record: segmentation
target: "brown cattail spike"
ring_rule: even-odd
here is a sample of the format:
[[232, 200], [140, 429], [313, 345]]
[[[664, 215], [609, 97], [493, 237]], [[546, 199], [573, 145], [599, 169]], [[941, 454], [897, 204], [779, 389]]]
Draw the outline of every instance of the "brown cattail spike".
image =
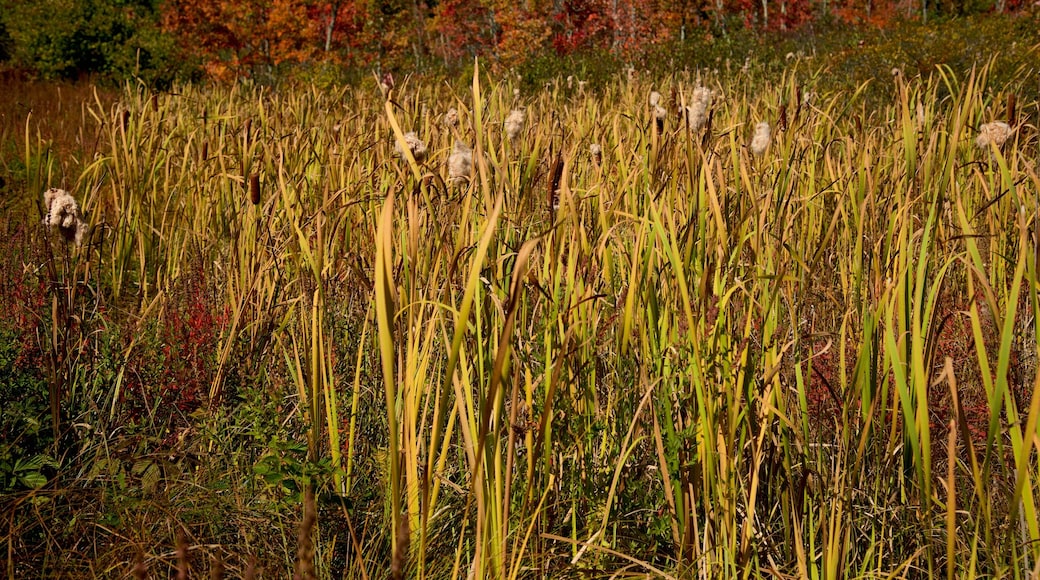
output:
[[410, 538], [409, 521], [406, 514], [402, 514], [399, 519], [391, 562], [391, 576], [392, 580], [403, 580], [406, 570], [410, 545]]
[[243, 131], [244, 137], [244, 141], [247, 146], [250, 142], [251, 134], [251, 118], [247, 118], [244, 123]]
[[561, 155], [557, 154], [551, 166], [549, 177], [548, 200], [550, 208], [554, 210], [559, 207], [559, 189], [563, 171], [563, 160]]
[[1017, 121], [1016, 100], [1016, 96], [1014, 93], [1010, 93], [1007, 98], [1007, 117], [1009, 126], [1015, 127]]
[[222, 580], [225, 576], [225, 569], [222, 557], [218, 552], [211, 558], [210, 575], [210, 580]]
[[249, 188], [250, 200], [253, 205], [258, 205], [261, 199], [260, 192], [260, 176], [256, 173], [250, 174], [249, 183]]
[[304, 492], [303, 511], [303, 519], [299, 528], [297, 555], [294, 574], [293, 578], [301, 580], [316, 580], [314, 561], [314, 547], [312, 536], [316, 524], [317, 516], [313, 485], [307, 485]]
[[144, 560], [144, 555], [142, 551], [138, 551], [135, 556], [135, 564], [131, 572], [135, 580], [142, 580], [147, 577], [148, 567]]
[[187, 544], [183, 530], [178, 530], [176, 538], [176, 551], [177, 565], [176, 580], [187, 580], [189, 576], [188, 568], [188, 551]]
[[786, 104], [780, 106], [778, 116], [777, 127], [778, 131], [784, 131], [787, 127], [787, 108]]
[[248, 563], [243, 576], [243, 580], [255, 580], [258, 572], [257, 567], [257, 560], [255, 555], [250, 555], [248, 559]]
[[208, 142], [203, 142], [202, 147], [201, 156], [202, 160], [206, 160], [208, 157]]
[[801, 89], [800, 85], [795, 84], [795, 107], [792, 120], [793, 123], [796, 124], [798, 120], [799, 115], [802, 105], [802, 100]]

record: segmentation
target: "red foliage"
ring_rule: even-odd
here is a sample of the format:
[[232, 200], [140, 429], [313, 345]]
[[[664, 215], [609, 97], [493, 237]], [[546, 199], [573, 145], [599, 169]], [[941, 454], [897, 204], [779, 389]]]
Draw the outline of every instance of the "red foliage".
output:
[[20, 347], [14, 363], [15, 367], [21, 369], [39, 366], [42, 350], [37, 337], [41, 335], [43, 319], [42, 315], [46, 310], [48, 294], [47, 281], [30, 265], [40, 261], [34, 254], [28, 225], [9, 222], [0, 242], [0, 311], [6, 313], [0, 319], [3, 330], [12, 333], [12, 338]]
[[219, 306], [203, 266], [196, 266], [192, 271], [185, 273], [181, 287], [171, 295], [165, 307], [160, 324], [152, 336], [142, 342], [141, 346], [132, 350], [127, 365], [127, 386], [124, 392], [123, 402], [128, 413], [134, 418], [147, 409], [160, 409], [164, 420], [174, 421], [180, 413], [190, 413], [201, 406], [215, 375], [221, 336], [229, 320], [228, 308]]

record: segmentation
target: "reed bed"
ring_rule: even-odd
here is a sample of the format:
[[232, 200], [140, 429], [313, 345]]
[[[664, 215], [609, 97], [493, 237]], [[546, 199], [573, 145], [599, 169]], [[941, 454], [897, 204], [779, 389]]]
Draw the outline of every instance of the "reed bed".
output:
[[[78, 247], [40, 231], [53, 256], [49, 385], [64, 407], [52, 417], [58, 434], [82, 423], [60, 474], [36, 491], [9, 495], [8, 571], [59, 565], [25, 553], [49, 540], [28, 538], [39, 499], [105, 490], [122, 473], [151, 500], [132, 526], [108, 525], [90, 556], [96, 576], [219, 563], [221, 572], [253, 575], [259, 550], [267, 574], [350, 578], [735, 577], [1036, 577], [1040, 566], [1037, 352], [1037, 105], [1014, 87], [987, 91], [987, 66], [960, 74], [940, 67], [929, 78], [895, 76], [897, 100], [869, 109], [859, 91], [817, 94], [813, 75], [796, 67], [768, 87], [748, 79], [681, 74], [668, 79], [621, 79], [598, 94], [557, 85], [532, 95], [478, 71], [466, 91], [405, 78], [390, 90], [192, 86], [154, 95], [130, 86], [116, 103], [89, 107], [105, 145], [67, 185], [91, 227]], [[116, 341], [115, 369], [81, 362], [73, 353], [102, 347], [89, 325], [103, 303], [140, 327], [172, 324], [175, 300], [195, 271], [207, 272], [203, 303], [219, 330], [198, 357], [208, 361], [192, 414], [158, 422], [163, 410], [145, 412], [138, 431], [179, 426], [180, 440], [152, 463], [114, 452], [136, 397], [128, 370], [145, 345], [137, 332]], [[980, 126], [1009, 122], [1005, 140], [979, 139]], [[191, 538], [173, 543], [175, 523], [194, 518]], [[254, 432], [264, 412], [285, 440]], [[90, 519], [102, 516], [65, 506], [51, 515]], [[41, 173], [25, 195], [38, 196], [52, 183]], [[47, 146], [26, 132], [26, 158]]]

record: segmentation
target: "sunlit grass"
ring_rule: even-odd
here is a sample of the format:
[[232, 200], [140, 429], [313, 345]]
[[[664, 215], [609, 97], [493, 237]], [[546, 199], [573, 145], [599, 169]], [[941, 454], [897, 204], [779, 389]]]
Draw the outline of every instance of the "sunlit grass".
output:
[[[516, 97], [512, 84], [476, 72], [469, 91], [406, 80], [385, 101], [377, 89], [184, 88], [157, 96], [129, 87], [114, 105], [97, 99], [89, 110], [107, 147], [85, 164], [72, 188], [96, 234], [79, 250], [50, 239], [53, 250], [70, 253], [50, 273], [63, 312], [89, 314], [82, 301], [118, 305], [127, 321], [164, 321], [180, 283], [200, 259], [215, 281], [213, 312], [222, 312], [217, 350], [209, 354], [203, 405], [188, 418], [187, 446], [220, 455], [237, 435], [207, 431], [259, 406], [231, 395], [256, 383], [278, 400], [278, 422], [294, 427], [307, 455], [293, 481], [337, 507], [319, 510], [317, 530], [345, 520], [350, 538], [315, 533], [318, 573], [381, 578], [392, 571], [419, 578], [647, 574], [665, 577], [757, 577], [774, 573], [813, 578], [912, 575], [1024, 577], [1040, 563], [1038, 517], [1037, 228], [1036, 107], [1015, 87], [988, 93], [985, 66], [962, 76], [941, 68], [928, 78], [891, 77], [898, 98], [882, 108], [867, 108], [860, 91], [818, 95], [810, 75], [792, 71], [769, 87], [709, 75], [615, 84], [598, 94], [563, 88]], [[86, 397], [69, 422], [97, 424], [78, 443], [93, 455], [63, 453], [68, 463], [97, 462], [127, 416], [126, 376], [86, 373], [59, 356], [51, 367], [56, 392]], [[979, 125], [1007, 119], [1007, 96], [1017, 93], [1019, 114], [1007, 143], [976, 147]], [[691, 128], [680, 113], [702, 84], [715, 92], [706, 118]], [[94, 338], [73, 329], [45, 341], [52, 352], [98, 347]], [[451, 179], [448, 163], [458, 141], [473, 149], [469, 178]], [[271, 476], [273, 459], [235, 455], [234, 469]], [[113, 539], [108, 561], [129, 571], [137, 547]], [[124, 370], [145, 342], [133, 333], [120, 345]], [[270, 566], [291, 568], [297, 552], [288, 548], [267, 557]], [[48, 144], [26, 131], [24, 156], [32, 161]], [[661, 127], [646, 98], [654, 89], [667, 113]], [[414, 131], [427, 148], [424, 160], [413, 154], [405, 135]], [[233, 488], [244, 506], [261, 493], [245, 484]], [[25, 195], [39, 195], [51, 179], [41, 172]], [[523, 127], [504, 125], [517, 106], [525, 107]], [[246, 548], [224, 558], [244, 570]], [[765, 146], [755, 135], [759, 122], [772, 128]], [[458, 127], [441, 124], [448, 109], [457, 109]]]

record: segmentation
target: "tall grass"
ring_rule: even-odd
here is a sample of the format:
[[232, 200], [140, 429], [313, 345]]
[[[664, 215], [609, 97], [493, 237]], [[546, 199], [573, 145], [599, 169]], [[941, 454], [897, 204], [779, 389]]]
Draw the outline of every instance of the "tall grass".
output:
[[[653, 85], [620, 81], [597, 95], [562, 89], [522, 96], [528, 123], [515, 140], [501, 126], [514, 107], [513, 87], [476, 69], [469, 91], [405, 80], [386, 99], [375, 89], [180, 88], [154, 97], [131, 86], [115, 105], [93, 104], [108, 148], [85, 166], [74, 188], [96, 227], [108, 231], [70, 260], [94, 260], [92, 283], [101, 300], [125, 308], [132, 319], [164, 321], [164, 307], [194, 258], [213, 265], [216, 308], [226, 312], [206, 395], [207, 411], [193, 421], [247, 412], [235, 393], [256, 379], [281, 399], [282, 424], [298, 425], [308, 451], [300, 485], [340, 507], [319, 510], [312, 556], [320, 575], [501, 578], [578, 576], [755, 577], [772, 574], [825, 578], [887, 575], [1026, 578], [1040, 567], [1037, 352], [1037, 106], [1015, 87], [988, 92], [986, 65], [960, 75], [942, 67], [929, 77], [895, 78], [897, 99], [883, 108], [866, 108], [860, 91], [825, 94], [808, 104], [814, 76], [793, 70], [768, 88], [737, 79], [677, 75]], [[1006, 96], [1018, 92], [1018, 129], [1003, 148], [976, 149], [975, 128], [1004, 114]], [[104, 405], [102, 437], [118, 437], [123, 378], [96, 382], [71, 371], [70, 380], [88, 381]], [[708, 129], [692, 132], [678, 112], [700, 82], [717, 91]], [[456, 139], [473, 146], [474, 172], [469, 183], [450, 184], [445, 164]], [[659, 129], [645, 102], [652, 87], [662, 93], [670, 114]], [[772, 125], [772, 145], [760, 156], [749, 150], [755, 124]], [[414, 129], [430, 148], [424, 163], [407, 154], [403, 134]], [[221, 437], [199, 435], [193, 444], [219, 454]], [[451, 106], [459, 110], [459, 128], [443, 128], [440, 117]], [[592, 142], [602, 145], [602, 164], [586, 154]], [[346, 520], [349, 539], [326, 531]], [[124, 344], [126, 361], [135, 357], [136, 337]], [[273, 565], [291, 568], [295, 550]]]

